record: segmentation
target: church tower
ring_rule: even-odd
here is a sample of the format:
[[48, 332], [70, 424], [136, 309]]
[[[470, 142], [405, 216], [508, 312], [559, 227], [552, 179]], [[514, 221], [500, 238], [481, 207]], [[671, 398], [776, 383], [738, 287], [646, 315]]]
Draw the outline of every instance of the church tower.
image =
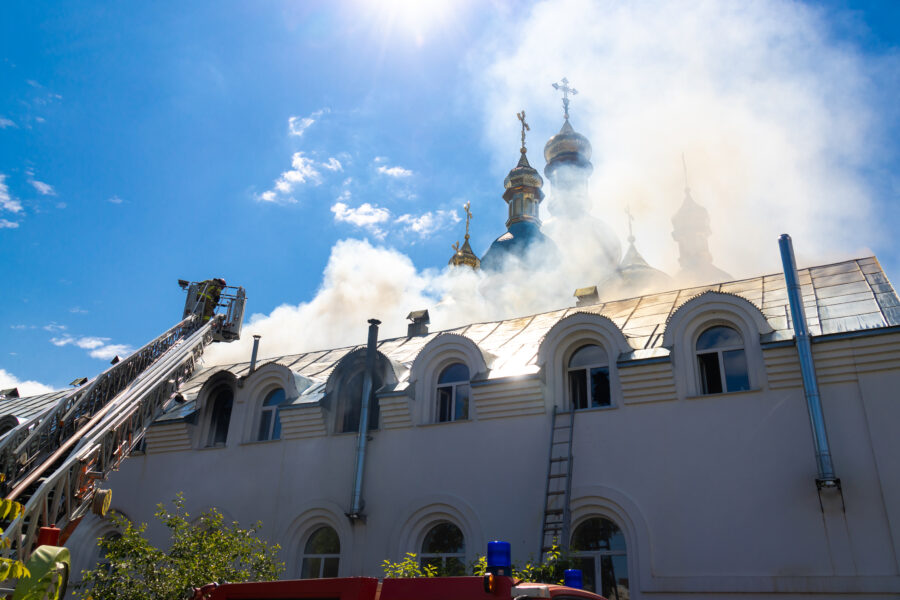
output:
[[453, 245], [454, 253], [448, 264], [455, 267], [462, 266], [466, 266], [476, 270], [480, 268], [480, 261], [476, 254], [473, 252], [469, 243], [469, 230], [472, 214], [470, 210], [470, 202], [467, 202], [463, 207], [466, 214], [466, 231], [463, 244], [461, 248], [458, 241]]
[[720, 281], [727, 281], [733, 279], [730, 275], [714, 265], [708, 242], [711, 232], [708, 210], [693, 200], [688, 182], [686, 162], [682, 155], [685, 184], [685, 196], [681, 207], [672, 218], [673, 229], [672, 235], [679, 247], [679, 261], [681, 268], [678, 274], [678, 285], [689, 285]]
[[574, 95], [578, 93], [576, 89], [569, 87], [567, 78], [563, 78], [560, 84], [552, 84], [554, 88], [563, 91], [564, 121], [561, 130], [547, 141], [544, 148], [544, 155], [546, 162], [544, 173], [550, 181], [555, 199], [553, 214], [564, 219], [580, 217], [590, 212], [589, 179], [593, 171], [593, 166], [591, 162], [592, 146], [587, 138], [574, 130], [569, 121], [569, 94]]
[[626, 210], [629, 223], [628, 249], [615, 273], [601, 284], [598, 291], [601, 299], [618, 299], [637, 296], [672, 288], [673, 280], [665, 273], [649, 265], [637, 249], [635, 243], [636, 239], [633, 230], [633, 219], [630, 210]]
[[[508, 206], [507, 232], [496, 239], [481, 259], [482, 269], [496, 271], [502, 269], [505, 261], [512, 256], [527, 263], [537, 259], [528, 252], [538, 245], [545, 244], [552, 247], [552, 243], [541, 231], [541, 221], [539, 217], [539, 206], [544, 197], [542, 189], [543, 180], [537, 170], [530, 166], [527, 158], [525, 140], [525, 132], [530, 129], [525, 120], [524, 110], [517, 115], [522, 124], [520, 157], [518, 163], [509, 173], [504, 181], [505, 190], [503, 196]], [[550, 254], [557, 253], [553, 247]]]

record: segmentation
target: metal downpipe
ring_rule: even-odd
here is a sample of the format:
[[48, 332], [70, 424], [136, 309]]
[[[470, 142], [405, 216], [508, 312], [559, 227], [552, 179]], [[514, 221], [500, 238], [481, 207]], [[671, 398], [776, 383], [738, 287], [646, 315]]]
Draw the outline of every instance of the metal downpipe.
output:
[[255, 370], [257, 361], [259, 345], [261, 335], [257, 334], [253, 334], [253, 344], [251, 357], [249, 369], [249, 373], [253, 373]]
[[357, 446], [357, 456], [351, 507], [348, 517], [352, 520], [357, 520], [363, 518], [362, 511], [362, 488], [368, 437], [369, 409], [370, 400], [373, 392], [373, 387], [375, 364], [377, 349], [378, 327], [380, 320], [370, 318], [369, 323], [364, 379], [361, 400], [359, 427]]
[[824, 419], [811, 348], [810, 340], [791, 238], [788, 234], [782, 234], [779, 238], [779, 243], [798, 354], [802, 378], [815, 448], [818, 470], [817, 487], [839, 487], [839, 481], [835, 475]]

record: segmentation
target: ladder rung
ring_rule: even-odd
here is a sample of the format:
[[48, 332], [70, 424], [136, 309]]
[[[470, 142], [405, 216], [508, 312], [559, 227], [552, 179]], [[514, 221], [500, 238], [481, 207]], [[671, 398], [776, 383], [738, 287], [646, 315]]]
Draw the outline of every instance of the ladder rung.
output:
[[559, 515], [563, 514], [563, 509], [547, 509], [545, 512], [545, 519], [547, 515]]
[[555, 495], [560, 495], [565, 494], [565, 491], [551, 491], [547, 493], [548, 496]]
[[552, 463], [564, 462], [569, 460], [568, 457], [559, 457], [557, 458], [551, 458], [550, 461]]
[[562, 444], [568, 444], [569, 442], [569, 440], [556, 440], [551, 443], [555, 445]]
[[567, 476], [567, 474], [551, 474], [549, 477], [550, 479], [563, 478]]

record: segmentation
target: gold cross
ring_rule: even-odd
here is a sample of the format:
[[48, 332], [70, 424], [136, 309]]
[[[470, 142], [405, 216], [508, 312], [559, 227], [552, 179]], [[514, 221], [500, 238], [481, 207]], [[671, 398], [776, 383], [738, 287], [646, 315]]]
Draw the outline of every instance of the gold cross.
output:
[[468, 240], [469, 238], [469, 227], [470, 221], [472, 217], [472, 214], [470, 210], [470, 202], [463, 205], [466, 215], [466, 228], [465, 239]]
[[521, 151], [523, 154], [526, 152], [525, 141], [526, 131], [530, 131], [530, 127], [525, 120], [525, 113], [524, 109], [519, 113], [517, 113], [517, 118], [522, 122], [521, 140], [522, 146]]
[[567, 121], [569, 117], [568, 109], [569, 105], [569, 101], [568, 97], [570, 93], [574, 96], [579, 92], [575, 89], [568, 86], [569, 82], [564, 76], [560, 83], [553, 83], [552, 85], [555, 89], [563, 91], [564, 116]]

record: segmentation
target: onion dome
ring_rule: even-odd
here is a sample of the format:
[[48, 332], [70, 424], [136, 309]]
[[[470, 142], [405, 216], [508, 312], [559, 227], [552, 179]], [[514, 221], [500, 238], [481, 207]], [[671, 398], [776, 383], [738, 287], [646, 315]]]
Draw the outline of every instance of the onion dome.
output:
[[547, 163], [545, 174], [550, 177], [553, 170], [562, 164], [571, 164], [581, 167], [592, 167], [590, 160], [592, 153], [592, 147], [588, 139], [583, 135], [575, 131], [566, 117], [560, 132], [550, 138], [544, 146], [544, 156]]
[[505, 178], [503, 198], [508, 205], [508, 218], [506, 222], [507, 231], [496, 239], [482, 258], [482, 268], [489, 270], [500, 270], [508, 255], [513, 255], [523, 260], [530, 261], [534, 258], [526, 256], [532, 248], [539, 244], [553, 245], [540, 230], [539, 206], [544, 197], [542, 189], [543, 180], [537, 170], [529, 164], [526, 153], [525, 132], [530, 129], [525, 120], [525, 112], [516, 114], [522, 123], [522, 144], [518, 163]]
[[600, 285], [604, 299], [618, 299], [637, 296], [666, 289], [670, 289], [673, 285], [673, 280], [665, 273], [649, 265], [636, 248], [631, 224], [632, 218], [628, 211], [629, 223], [629, 247], [626, 253], [614, 274]]

